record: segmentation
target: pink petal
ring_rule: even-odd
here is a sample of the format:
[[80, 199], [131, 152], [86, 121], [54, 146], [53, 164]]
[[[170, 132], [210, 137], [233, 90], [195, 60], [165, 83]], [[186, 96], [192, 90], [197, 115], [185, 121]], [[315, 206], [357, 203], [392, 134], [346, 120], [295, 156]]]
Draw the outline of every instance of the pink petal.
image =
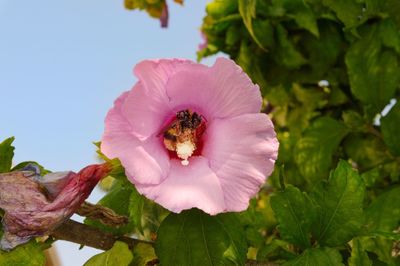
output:
[[121, 106], [121, 112], [131, 126], [131, 132], [135, 134], [136, 137], [144, 140], [148, 137], [158, 135], [162, 129], [166, 119], [174, 115], [174, 114], [168, 104], [168, 99], [164, 96], [156, 95], [151, 91], [144, 88], [141, 83], [137, 83], [133, 89], [129, 93]]
[[[139, 140], [132, 131], [132, 126], [127, 120], [123, 112], [122, 107], [127, 101], [129, 97], [129, 93], [125, 93], [116, 100], [114, 106], [109, 112], [105, 120], [105, 132], [102, 139], [101, 150], [106, 156], [112, 159], [117, 157], [124, 166], [127, 174], [131, 181], [135, 183], [148, 184], [155, 184], [160, 183], [167, 174], [169, 170], [169, 157], [167, 152], [161, 141], [157, 136], [152, 136], [144, 140]], [[137, 120], [143, 122], [143, 118]]]
[[196, 65], [195, 63], [189, 60], [179, 59], [161, 59], [159, 60], [146, 60], [142, 61], [135, 66], [134, 70], [134, 74], [136, 75], [147, 91], [151, 92], [151, 95], [157, 97], [167, 97], [165, 89], [165, 86], [171, 76], [177, 72], [181, 71], [181, 69], [191, 65]]
[[217, 175], [209, 168], [207, 159], [201, 157], [191, 157], [189, 166], [182, 166], [180, 161], [176, 160], [171, 160], [171, 168], [169, 176], [160, 184], [155, 186], [148, 186], [136, 185], [138, 191], [171, 211], [178, 213], [184, 210], [196, 207], [212, 215], [225, 211], [223, 193]]
[[224, 58], [218, 58], [215, 64], [210, 68], [199, 64], [187, 65], [170, 77], [166, 87], [171, 106], [176, 110], [182, 109], [182, 107], [193, 107], [208, 119], [232, 117], [243, 114], [250, 113], [259, 113], [262, 102], [260, 91], [258, 86], [253, 84], [247, 75], [231, 60]]
[[159, 134], [166, 120], [175, 114], [170, 107], [168, 98], [166, 93], [165, 86], [170, 76], [177, 71], [181, 67], [188, 64], [193, 64], [191, 61], [175, 59], [176, 60], [163, 60], [153, 61], [147, 60], [143, 61], [137, 65], [134, 70], [135, 75], [139, 78], [139, 82], [135, 86], [129, 93], [121, 106], [121, 111], [132, 126], [132, 130], [139, 139], [144, 139], [150, 136]]
[[210, 167], [216, 174], [220, 180], [222, 188], [224, 192], [226, 206], [228, 211], [242, 211], [248, 208], [249, 199], [257, 193], [260, 187], [265, 181], [266, 177], [272, 173], [277, 155], [279, 144], [276, 137], [271, 120], [264, 114], [247, 114], [232, 118], [212, 121], [208, 126], [202, 154], [210, 161]]

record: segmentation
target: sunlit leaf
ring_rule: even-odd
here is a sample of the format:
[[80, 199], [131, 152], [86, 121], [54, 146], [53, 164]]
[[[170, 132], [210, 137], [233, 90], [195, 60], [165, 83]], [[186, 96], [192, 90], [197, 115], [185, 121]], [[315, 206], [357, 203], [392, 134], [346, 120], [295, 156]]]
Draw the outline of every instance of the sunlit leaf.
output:
[[9, 266], [13, 265], [20, 266], [26, 265], [33, 266], [44, 266], [46, 262], [46, 258], [44, 254], [40, 244], [33, 240], [28, 243], [20, 246], [16, 248], [9, 252], [1, 251], [0, 249], [0, 266]]

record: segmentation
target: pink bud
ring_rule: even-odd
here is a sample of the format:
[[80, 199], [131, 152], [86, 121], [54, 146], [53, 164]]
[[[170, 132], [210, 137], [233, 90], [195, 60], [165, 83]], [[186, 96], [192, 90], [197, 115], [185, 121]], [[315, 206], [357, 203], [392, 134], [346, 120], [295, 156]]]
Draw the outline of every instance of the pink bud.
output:
[[70, 172], [60, 172], [48, 174], [42, 177], [33, 171], [19, 171], [0, 174], [0, 208], [4, 210], [5, 214], [2, 221], [4, 233], [0, 243], [0, 248], [4, 250], [9, 250], [28, 241], [33, 237], [46, 235], [60, 225], [75, 212], [89, 195], [100, 179], [108, 174], [111, 169], [108, 164], [101, 164], [87, 166], [78, 173]]

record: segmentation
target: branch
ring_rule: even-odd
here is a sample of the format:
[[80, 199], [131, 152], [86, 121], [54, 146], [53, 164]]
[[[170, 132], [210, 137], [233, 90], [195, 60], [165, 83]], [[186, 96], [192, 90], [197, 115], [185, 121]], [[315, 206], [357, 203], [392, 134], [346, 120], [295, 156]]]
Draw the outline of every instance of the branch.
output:
[[110, 250], [116, 241], [121, 241], [127, 243], [131, 250], [136, 244], [140, 243], [153, 244], [150, 242], [136, 239], [124, 236], [115, 236], [110, 233], [104, 232], [98, 229], [72, 220], [67, 220], [50, 234], [53, 237], [59, 240], [64, 240], [91, 247], [98, 249], [105, 250]]

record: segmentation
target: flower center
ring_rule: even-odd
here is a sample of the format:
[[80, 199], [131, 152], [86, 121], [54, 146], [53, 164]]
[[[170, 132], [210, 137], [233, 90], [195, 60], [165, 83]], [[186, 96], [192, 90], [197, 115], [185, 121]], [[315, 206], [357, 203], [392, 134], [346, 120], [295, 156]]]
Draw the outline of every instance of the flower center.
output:
[[204, 132], [206, 127], [204, 119], [202, 116], [190, 110], [187, 109], [177, 112], [175, 117], [162, 133], [163, 135], [163, 141], [166, 149], [173, 153], [182, 160], [181, 163], [185, 166], [189, 164], [189, 158], [193, 155], [199, 151], [201, 144], [201, 137]]

